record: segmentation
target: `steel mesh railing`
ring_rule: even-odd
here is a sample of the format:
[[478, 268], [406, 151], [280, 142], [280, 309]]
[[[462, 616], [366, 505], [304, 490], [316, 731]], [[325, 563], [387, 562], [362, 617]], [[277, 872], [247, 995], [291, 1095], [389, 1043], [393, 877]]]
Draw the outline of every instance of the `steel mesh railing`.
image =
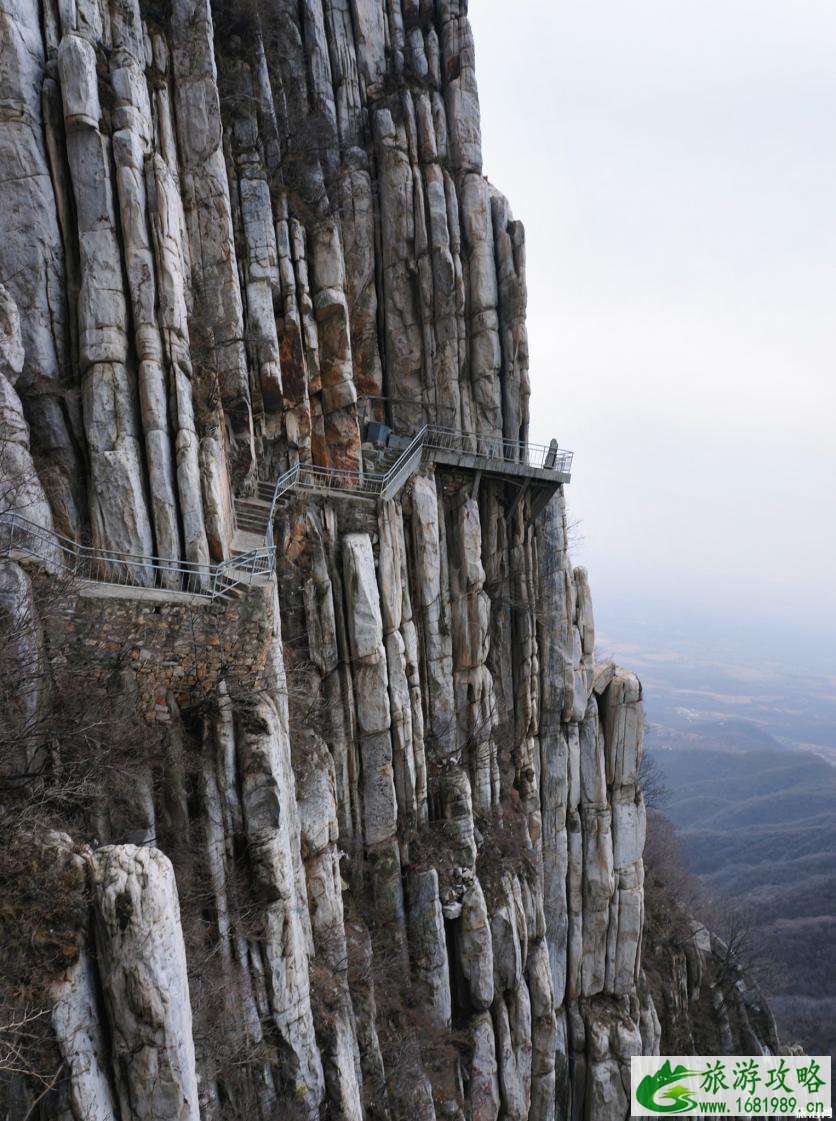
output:
[[320, 493], [338, 492], [350, 497], [374, 499], [395, 497], [421, 461], [427, 450], [442, 450], [474, 456], [491, 466], [504, 463], [532, 467], [547, 473], [552, 471], [568, 478], [571, 472], [573, 452], [557, 448], [556, 443], [545, 445], [509, 441], [502, 438], [469, 433], [434, 425], [424, 425], [386, 474], [347, 471], [308, 464], [297, 464], [279, 478], [271, 490], [262, 484], [258, 492], [264, 500], [271, 501], [269, 520], [272, 527], [276, 505], [280, 498], [292, 490], [307, 490]]
[[251, 586], [258, 577], [271, 575], [276, 560], [271, 527], [264, 547], [216, 564], [200, 564], [184, 560], [137, 555], [82, 545], [45, 528], [13, 511], [0, 514], [0, 556], [31, 557], [46, 565], [48, 569], [64, 573], [81, 581], [89, 581], [116, 586], [179, 592], [211, 600], [226, 595], [238, 586]]
[[217, 564], [203, 564], [177, 559], [142, 556], [79, 544], [12, 511], [0, 514], [0, 556], [31, 556], [56, 571], [63, 571], [78, 579], [112, 585], [180, 592], [211, 600], [272, 574], [275, 566], [274, 517], [278, 500], [292, 490], [324, 493], [335, 492], [355, 498], [375, 500], [394, 498], [430, 449], [470, 455], [492, 467], [502, 463], [523, 465], [569, 477], [574, 453], [558, 449], [555, 443], [548, 446], [516, 442], [429, 425], [422, 427], [387, 473], [366, 473], [323, 467], [311, 464], [296, 464], [271, 486], [260, 483], [258, 493], [269, 506], [263, 546]]
[[430, 424], [426, 430], [426, 447], [473, 455], [492, 463], [501, 462], [521, 465], [569, 475], [571, 471], [573, 452], [557, 448], [557, 444], [545, 445], [511, 441], [503, 438], [463, 432]]

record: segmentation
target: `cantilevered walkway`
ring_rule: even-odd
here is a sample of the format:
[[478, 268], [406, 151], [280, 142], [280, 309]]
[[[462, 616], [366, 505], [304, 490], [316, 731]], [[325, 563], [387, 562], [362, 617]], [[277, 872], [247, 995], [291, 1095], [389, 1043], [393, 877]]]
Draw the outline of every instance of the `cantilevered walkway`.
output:
[[263, 585], [276, 566], [273, 527], [278, 502], [294, 493], [372, 502], [395, 498], [422, 462], [473, 473], [476, 484], [482, 476], [496, 477], [518, 485], [512, 511], [526, 494], [531, 494], [531, 513], [534, 518], [561, 484], [570, 482], [573, 453], [558, 448], [555, 440], [549, 446], [519, 443], [427, 425], [411, 438], [388, 437], [398, 451], [382, 449], [384, 461], [391, 464], [385, 472], [353, 472], [298, 463], [273, 483], [259, 482], [255, 496], [235, 499], [236, 533], [230, 560], [204, 565], [181, 560], [136, 555], [82, 545], [46, 529], [14, 511], [0, 513], [0, 558], [34, 561], [52, 572], [60, 572], [99, 589], [98, 594], [118, 595], [121, 588], [135, 597], [165, 600], [187, 597], [199, 601], [237, 598], [250, 586]]
[[[395, 458], [383, 448], [384, 458], [392, 462], [385, 472], [352, 472], [306, 464], [297, 464], [272, 484], [260, 481], [255, 497], [235, 500], [238, 527], [256, 535], [263, 535], [273, 520], [277, 503], [292, 492], [375, 502], [395, 497], [422, 463], [434, 463], [483, 475], [502, 478], [518, 485], [517, 501], [530, 490], [534, 491], [532, 516], [536, 516], [560, 484], [570, 482], [573, 452], [559, 449], [555, 440], [551, 445], [520, 443], [426, 424]], [[405, 438], [395, 436], [399, 446], [405, 443]]]

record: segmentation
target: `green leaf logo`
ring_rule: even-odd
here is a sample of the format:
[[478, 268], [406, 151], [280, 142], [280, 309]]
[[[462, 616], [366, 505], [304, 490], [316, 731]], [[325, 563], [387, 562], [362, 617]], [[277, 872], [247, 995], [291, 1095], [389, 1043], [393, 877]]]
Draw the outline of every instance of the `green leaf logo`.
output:
[[698, 1107], [692, 1091], [682, 1085], [671, 1085], [683, 1079], [699, 1076], [699, 1071], [689, 1070], [681, 1065], [672, 1070], [669, 1062], [665, 1061], [659, 1071], [654, 1075], [645, 1076], [636, 1088], [636, 1098], [643, 1107], [658, 1113], [680, 1113], [694, 1110]]

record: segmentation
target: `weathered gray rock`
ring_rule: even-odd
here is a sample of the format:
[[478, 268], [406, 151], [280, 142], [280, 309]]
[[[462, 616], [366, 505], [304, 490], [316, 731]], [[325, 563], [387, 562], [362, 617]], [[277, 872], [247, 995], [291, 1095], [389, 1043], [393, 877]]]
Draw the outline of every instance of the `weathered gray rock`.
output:
[[[25, 419], [22, 403], [15, 389], [23, 370], [24, 353], [17, 307], [6, 289], [0, 284], [0, 515], [16, 515], [26, 522], [14, 522], [9, 516], [0, 531], [3, 549], [9, 546], [15, 551], [34, 549], [48, 565], [59, 568], [62, 558], [56, 542], [51, 536], [53, 528], [52, 513], [30, 452], [30, 428]], [[44, 529], [45, 534], [27, 531], [26, 523], [31, 523]]]
[[360, 736], [363, 773], [364, 828], [366, 843], [371, 845], [390, 840], [395, 834], [397, 810], [392, 759], [391, 721], [389, 703], [387, 661], [383, 641], [383, 630], [371, 542], [367, 535], [347, 535], [343, 541], [343, 556], [346, 573], [346, 591], [349, 613], [349, 630], [353, 663], [352, 677]]
[[455, 511], [450, 570], [450, 610], [453, 640], [453, 665], [458, 743], [469, 762], [474, 805], [478, 812], [488, 810], [499, 798], [498, 770], [493, 732], [498, 720], [492, 675], [487, 665], [490, 648], [490, 601], [484, 590], [485, 574], [481, 560], [481, 529], [478, 504], [469, 498]]
[[98, 967], [103, 986], [110, 1024], [120, 1110], [139, 1119], [171, 1118], [175, 1121], [198, 1121], [199, 1116], [186, 961], [174, 875], [170, 862], [159, 850], [125, 845], [100, 848], [88, 858], [94, 902]]
[[78, 295], [79, 349], [83, 411], [91, 466], [90, 513], [95, 544], [140, 556], [153, 556], [153, 540], [145, 502], [135, 391], [126, 366], [128, 343], [125, 328], [127, 313], [110, 170], [109, 140], [98, 131], [101, 113], [93, 43], [73, 33], [62, 38], [58, 53], [68, 157], [74, 193], [79, 246], [81, 287]]
[[415, 601], [421, 616], [425, 648], [426, 670], [429, 678], [428, 697], [429, 716], [427, 732], [434, 739], [433, 748], [445, 754], [451, 753], [456, 747], [452, 662], [452, 645], [446, 619], [446, 605], [442, 585], [440, 521], [437, 495], [434, 479], [420, 474], [414, 480], [412, 492], [412, 525], [416, 571], [415, 576]]
[[3, 279], [20, 312], [25, 359], [18, 391], [27, 402], [39, 460], [50, 479], [53, 509], [60, 514], [61, 529], [74, 535], [78, 530], [83, 497], [79, 485], [80, 460], [74, 442], [77, 433], [66, 412], [70, 375], [69, 348], [72, 314], [65, 301], [65, 254], [60, 222], [61, 202], [53, 187], [47, 144], [63, 146], [63, 137], [55, 137], [51, 127], [51, 91], [56, 93], [54, 81], [45, 82], [45, 55], [39, 7], [33, 0], [8, 0], [0, 11], [0, 103], [5, 107], [0, 132], [0, 176], [5, 204], [0, 209], [0, 255]]
[[411, 958], [416, 981], [423, 1005], [427, 1007], [436, 1029], [450, 1028], [452, 1009], [449, 968], [442, 910], [438, 890], [438, 874], [434, 868], [424, 872], [413, 873], [409, 880], [407, 913]]
[[293, 790], [289, 739], [281, 708], [267, 698], [240, 713], [236, 741], [240, 774], [242, 808], [256, 886], [267, 903], [265, 914], [264, 965], [272, 1019], [287, 1048], [286, 1075], [298, 1089], [299, 1104], [313, 1115], [324, 1094], [322, 1065], [314, 1034], [308, 971], [310, 923], [304, 887], [296, 867], [301, 864], [299, 819]]
[[[325, 1112], [352, 1121], [398, 1121], [402, 1117], [526, 1121], [624, 1116], [629, 1055], [659, 1048], [661, 1025], [642, 974], [644, 808], [638, 785], [642, 732], [641, 683], [628, 671], [594, 662], [594, 621], [587, 573], [569, 562], [562, 492], [533, 521], [531, 500], [492, 477], [426, 463], [395, 497], [375, 504], [296, 487], [276, 507], [277, 577], [265, 599], [254, 589], [211, 607], [191, 603], [178, 624], [166, 604], [136, 608], [148, 633], [178, 631], [176, 656], [139, 659], [135, 696], [167, 727], [161, 755], [138, 770], [135, 804], [120, 813], [119, 833], [170, 849], [181, 881], [192, 1010], [171, 868], [155, 849], [119, 845], [90, 855], [98, 934], [60, 983], [54, 1021], [68, 1076], [61, 1107], [78, 1115], [221, 1119], [227, 1101], [257, 1121], [290, 1111], [312, 1121]], [[524, 232], [505, 198], [483, 178], [474, 49], [465, 0], [277, 0], [268, 8], [182, 0], [151, 8], [134, 0], [1, 0], [0, 22], [0, 179], [11, 203], [0, 212], [0, 370], [0, 486], [19, 492], [33, 521], [102, 547], [208, 564], [250, 544], [241, 497], [262, 500], [282, 473], [300, 463], [344, 470], [343, 488], [377, 465], [363, 425], [382, 420], [404, 438], [429, 421], [461, 432], [527, 440], [530, 397]], [[29, 576], [13, 562], [2, 564], [0, 603], [5, 615], [36, 603]], [[702, 984], [696, 949], [675, 984], [684, 1006]], [[22, 695], [18, 717], [37, 721], [52, 695], [43, 687]], [[3, 672], [51, 647], [34, 634], [26, 648], [7, 648]], [[272, 615], [258, 650], [253, 605]], [[100, 1023], [91, 993], [101, 990], [112, 1027]], [[468, 1030], [473, 1053], [465, 1059], [451, 1025]], [[155, 577], [159, 596], [177, 591], [179, 579]]]
[[346, 942], [339, 854], [336, 843], [338, 839], [336, 784], [333, 762], [323, 742], [311, 734], [301, 746], [301, 763], [295, 768], [300, 819], [302, 854], [306, 872], [307, 900], [316, 955], [323, 975], [320, 981], [323, 999], [328, 1000], [328, 1011], [319, 1027], [320, 1037], [324, 1037], [323, 1056], [324, 1077], [329, 1097], [347, 1120], [362, 1121], [361, 1072], [356, 1023], [348, 986], [348, 951]]
[[[251, 403], [244, 343], [243, 310], [232, 224], [229, 186], [222, 150], [222, 126], [214, 56], [212, 15], [208, 0], [175, 0], [172, 6], [170, 47], [175, 99], [174, 123], [177, 134], [186, 226], [192, 262], [192, 304], [189, 321], [190, 333], [201, 357], [202, 378], [219, 391], [233, 437], [232, 457], [237, 473], [246, 476], [252, 469], [254, 460]], [[226, 468], [226, 458], [207, 449], [205, 454]]]
[[108, 1069], [108, 1052], [99, 1013], [95, 970], [86, 949], [82, 949], [79, 958], [66, 972], [53, 989], [54, 1007], [52, 1015], [53, 1030], [68, 1072], [70, 1106], [73, 1118], [83, 1118], [92, 1121], [115, 1121], [118, 1115], [111, 1088]]
[[483, 891], [477, 878], [473, 877], [463, 894], [460, 926], [458, 937], [458, 948], [459, 964], [468, 985], [470, 1000], [476, 1009], [488, 1008], [493, 1003], [494, 991], [494, 970], [493, 947], [489, 918]]
[[499, 1080], [495, 1049], [495, 1037], [492, 1022], [489, 1013], [484, 1012], [474, 1017], [471, 1027], [473, 1042], [473, 1055], [471, 1067], [470, 1100], [471, 1115], [474, 1121], [496, 1121], [500, 1107]]
[[642, 692], [640, 683], [636, 675], [616, 668], [614, 678], [602, 694], [599, 705], [603, 720], [606, 746], [606, 770], [608, 783], [617, 786], [634, 785], [637, 781], [643, 742], [643, 727], [641, 706]]

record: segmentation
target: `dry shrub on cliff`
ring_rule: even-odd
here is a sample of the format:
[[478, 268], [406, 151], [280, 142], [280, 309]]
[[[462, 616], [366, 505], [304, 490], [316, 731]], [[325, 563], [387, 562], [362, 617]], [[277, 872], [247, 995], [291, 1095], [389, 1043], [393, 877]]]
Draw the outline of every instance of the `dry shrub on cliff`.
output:
[[4, 672], [0, 680], [0, 810], [25, 830], [29, 823], [72, 831], [73, 826], [92, 820], [104, 799], [110, 802], [120, 797], [136, 800], [136, 772], [147, 767], [161, 749], [161, 736], [139, 721], [137, 693], [126, 654], [108, 653], [109, 673], [102, 677], [98, 648], [104, 638], [76, 645], [70, 661], [63, 651], [50, 650], [50, 632], [61, 631], [57, 623], [68, 598], [78, 591], [70, 578], [34, 578], [31, 583], [31, 596], [12, 604], [0, 602], [0, 647], [4, 652]]
[[293, 738], [307, 731], [311, 731], [327, 739], [330, 721], [334, 719], [335, 714], [328, 712], [323, 702], [321, 693], [322, 679], [319, 672], [310, 660], [285, 642], [283, 650], [285, 668], [290, 726]]
[[507, 791], [500, 805], [483, 814], [476, 815], [475, 824], [481, 839], [478, 849], [476, 871], [488, 902], [498, 902], [503, 896], [503, 878], [508, 874], [520, 876], [534, 882], [536, 875], [536, 855], [529, 841], [527, 824], [523, 807], [516, 790]]
[[[153, 759], [155, 740], [137, 723], [133, 693], [117, 665], [113, 678], [94, 691], [82, 683], [87, 665], [83, 652], [74, 664], [61, 667], [60, 681], [53, 676], [48, 647], [50, 623], [72, 589], [68, 581], [33, 579], [31, 597], [18, 594], [24, 589], [19, 571], [11, 567], [12, 594], [0, 599], [0, 647], [4, 652], [4, 671], [0, 678], [0, 1068], [41, 1090], [54, 1080], [59, 1063], [51, 1039], [49, 1013], [52, 988], [77, 956], [80, 937], [87, 920], [87, 901], [83, 870], [68, 854], [73, 846], [94, 842], [97, 822], [104, 810], [136, 798], [136, 774]], [[0, 1087], [0, 1103], [18, 1091], [8, 1081]]]
[[[771, 965], [761, 936], [746, 909], [719, 893], [711, 893], [690, 870], [672, 822], [652, 809], [648, 814], [648, 829], [644, 854], [645, 876], [645, 917], [643, 937], [643, 966], [663, 1026], [662, 1053], [701, 1054], [724, 1053], [729, 1045], [720, 1024], [726, 1024], [733, 1040], [750, 1052], [753, 1045], [749, 1020], [758, 1021], [758, 1038], [768, 1040], [775, 1029], [758, 987], [770, 977]], [[684, 987], [680, 992], [671, 978], [680, 978]]]
[[24, 1085], [30, 1086], [37, 1100], [53, 1088], [63, 1068], [51, 1032], [51, 1010], [54, 986], [77, 959], [87, 919], [88, 900], [83, 868], [55, 833], [25, 834], [5, 838], [0, 847], [0, 1112], [20, 1094]]
[[384, 1071], [375, 1073], [364, 1067], [363, 1100], [371, 1117], [387, 1117], [389, 1106], [407, 1103], [414, 1107], [413, 1094], [431, 1094], [437, 1104], [457, 1101], [457, 1074], [462, 1057], [473, 1045], [468, 1032], [439, 1022], [427, 1004], [426, 994], [412, 977], [406, 948], [393, 939], [392, 930], [374, 922], [375, 914], [372, 906], [360, 904], [355, 897], [347, 908], [346, 930], [368, 930], [370, 941], [348, 937], [348, 973], [354, 1006], [362, 1010], [370, 1001], [374, 1008], [374, 1020]]

